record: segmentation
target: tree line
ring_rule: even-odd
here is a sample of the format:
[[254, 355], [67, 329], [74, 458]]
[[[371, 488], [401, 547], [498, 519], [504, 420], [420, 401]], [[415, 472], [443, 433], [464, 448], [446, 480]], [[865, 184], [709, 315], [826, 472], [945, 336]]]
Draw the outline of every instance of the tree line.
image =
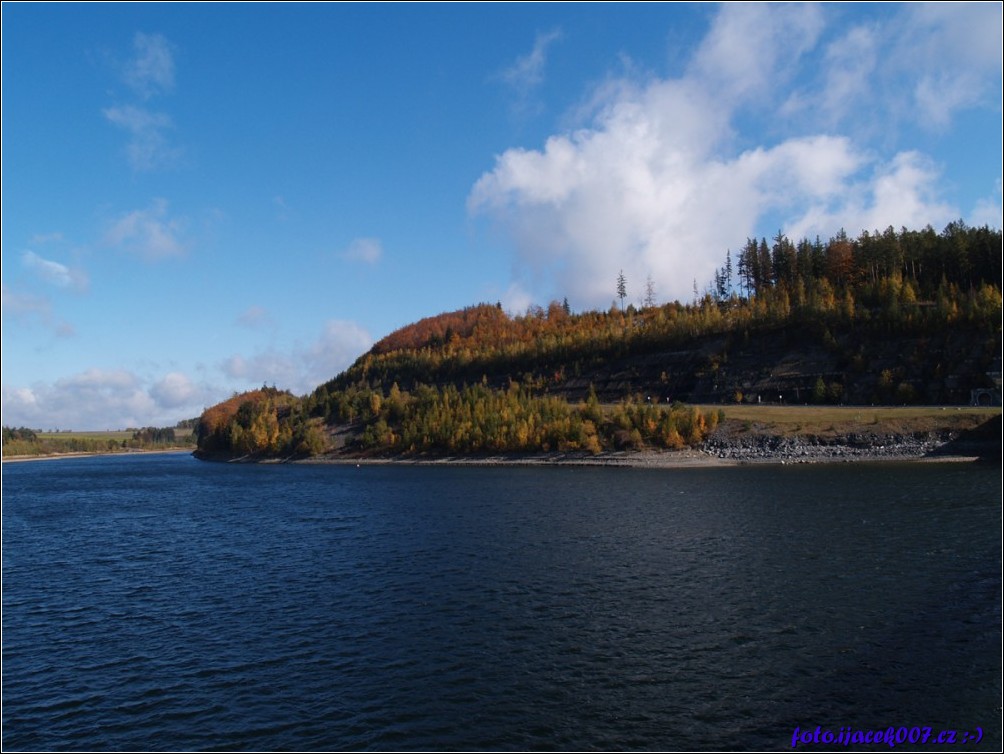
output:
[[[611, 416], [596, 417], [586, 390], [589, 374], [645, 355], [687, 347], [703, 337], [723, 335], [742, 343], [754, 334], [775, 332], [848, 352], [841, 358], [855, 372], [869, 369], [868, 343], [913, 336], [949, 342], [960, 332], [970, 333], [987, 353], [999, 353], [1001, 330], [1001, 233], [956, 222], [938, 233], [933, 230], [863, 233], [854, 240], [842, 232], [827, 241], [792, 241], [779, 232], [772, 242], [750, 239], [734, 258], [731, 251], [703, 294], [690, 303], [655, 304], [651, 280], [646, 287], [646, 305], [573, 313], [567, 299], [511, 316], [498, 304], [485, 303], [419, 320], [384, 337], [345, 371], [301, 399], [271, 387], [237, 396], [204, 412], [197, 425], [199, 449], [207, 453], [314, 455], [343, 442], [330, 433], [334, 425], [352, 425], [351, 440], [359, 450], [405, 452], [479, 452], [637, 447], [680, 447], [694, 444], [715, 418], [620, 395], [603, 399], [625, 401]], [[898, 373], [875, 375], [874, 399], [923, 400], [924, 396]], [[844, 385], [832, 376], [818, 377], [806, 392], [817, 402], [843, 401]], [[621, 274], [616, 284], [623, 303], [627, 283]], [[713, 369], [728, 356], [722, 352], [709, 367]]]
[[332, 393], [315, 394], [298, 402], [291, 394], [269, 389], [246, 392], [205, 412], [197, 430], [199, 451], [205, 455], [270, 456], [297, 457], [316, 455], [339, 446], [331, 438], [331, 427], [350, 426], [348, 449], [363, 453], [464, 453], [599, 452], [606, 450], [642, 449], [648, 447], [675, 449], [699, 445], [719, 422], [720, 414], [678, 404], [662, 406], [641, 400], [640, 396], [630, 397], [606, 412], [594, 393], [576, 405], [560, 397], [539, 395], [513, 381], [504, 391], [481, 383], [466, 386], [418, 384], [412, 391], [402, 391], [395, 382], [387, 392], [363, 382]]
[[11, 428], [5, 425], [2, 429], [3, 457], [34, 456], [67, 453], [104, 453], [128, 450], [145, 450], [191, 446], [193, 439], [192, 433], [182, 433], [180, 437], [174, 428], [163, 428], [149, 427], [133, 430], [131, 437], [121, 439], [109, 436], [97, 436], [48, 434], [24, 427]]
[[720, 301], [735, 295], [748, 299], [774, 288], [784, 288], [792, 293], [799, 284], [807, 288], [824, 279], [835, 289], [873, 289], [885, 279], [895, 279], [910, 287], [917, 299], [933, 299], [941, 288], [952, 285], [962, 290], [974, 290], [984, 285], [1000, 286], [1002, 270], [1001, 233], [986, 227], [970, 227], [960, 220], [948, 224], [940, 234], [929, 226], [917, 232], [902, 228], [898, 233], [890, 226], [885, 231], [863, 232], [853, 240], [842, 230], [825, 244], [819, 237], [792, 242], [779, 230], [769, 246], [766, 238], [749, 238], [738, 252], [733, 266], [731, 252], [727, 252], [725, 264], [716, 271], [708, 290]]
[[[750, 239], [733, 264], [731, 252], [703, 295], [692, 302], [609, 309], [571, 314], [566, 302], [532, 307], [524, 314], [509, 317], [498, 304], [483, 304], [419, 321], [385, 337], [343, 374], [321, 387], [331, 392], [360, 381], [388, 386], [395, 381], [406, 390], [419, 383], [471, 384], [486, 376], [493, 387], [502, 388], [510, 377], [539, 391], [554, 388], [601, 365], [666, 348], [681, 347], [697, 338], [724, 333], [747, 333], [782, 327], [806, 327], [815, 339], [831, 337], [827, 332], [853, 330], [861, 337], [939, 333], [958, 327], [998, 334], [1001, 309], [1001, 232], [969, 227], [960, 222], [949, 224], [940, 235], [933, 230], [869, 233], [852, 240], [841, 232], [827, 242], [803, 240], [795, 244], [779, 233], [772, 244]], [[623, 274], [618, 279], [618, 294], [622, 292]], [[646, 299], [653, 299], [651, 286], [647, 286]]]

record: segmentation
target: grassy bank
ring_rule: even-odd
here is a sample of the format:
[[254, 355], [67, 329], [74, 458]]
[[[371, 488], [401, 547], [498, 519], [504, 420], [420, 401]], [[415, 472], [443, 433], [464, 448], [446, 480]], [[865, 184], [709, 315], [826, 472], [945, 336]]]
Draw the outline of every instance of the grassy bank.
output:
[[[806, 435], [829, 437], [852, 434], [904, 434], [942, 432], [959, 432], [974, 429], [1001, 415], [1002, 411], [1000, 407], [990, 408], [919, 406], [901, 407], [879, 406], [828, 406], [760, 405], [741, 404], [715, 407], [724, 409], [727, 430], [735, 433], [750, 432], [784, 437]], [[703, 405], [705, 410], [713, 407]]]

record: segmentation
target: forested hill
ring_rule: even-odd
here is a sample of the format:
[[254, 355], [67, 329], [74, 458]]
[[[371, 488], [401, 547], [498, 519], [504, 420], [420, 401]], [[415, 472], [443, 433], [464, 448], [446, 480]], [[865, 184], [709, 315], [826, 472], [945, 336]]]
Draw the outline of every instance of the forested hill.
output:
[[[780, 233], [771, 241], [750, 239], [734, 258], [730, 252], [703, 294], [690, 303], [657, 304], [650, 286], [642, 306], [615, 304], [608, 310], [573, 313], [566, 300], [510, 317], [498, 304], [484, 304], [423, 319], [386, 336], [343, 373], [301, 399], [268, 389], [240, 396], [207, 411], [199, 427], [200, 449], [204, 453], [310, 455], [341, 446], [397, 452], [469, 452], [645, 446], [679, 447], [700, 443], [719, 416], [690, 410], [680, 404], [757, 402], [883, 404], [968, 404], [973, 397], [998, 401], [1001, 352], [1001, 232], [954, 223], [943, 230], [902, 231], [793, 243]], [[601, 411], [598, 404], [622, 402], [615, 413]], [[612, 297], [626, 288], [611, 280]]]

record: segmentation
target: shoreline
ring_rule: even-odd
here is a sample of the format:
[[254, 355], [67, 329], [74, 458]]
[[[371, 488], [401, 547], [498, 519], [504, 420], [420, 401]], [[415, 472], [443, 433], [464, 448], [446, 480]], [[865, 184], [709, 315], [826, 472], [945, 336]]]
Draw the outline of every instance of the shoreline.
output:
[[661, 469], [704, 468], [722, 468], [761, 465], [775, 465], [780, 466], [861, 463], [976, 463], [986, 460], [982, 455], [966, 453], [917, 454], [866, 452], [850, 456], [823, 456], [812, 458], [788, 458], [780, 455], [754, 458], [723, 458], [702, 450], [685, 450], [681, 451], [636, 451], [603, 453], [593, 456], [565, 453], [554, 453], [530, 455], [389, 457], [385, 456], [358, 457], [340, 456], [291, 460], [273, 459], [258, 461], [247, 459], [230, 459], [224, 462], [237, 463], [289, 463], [310, 465], [369, 466], [411, 465], [416, 466], [480, 467], [583, 467]]
[[193, 453], [195, 448], [172, 448], [168, 449], [136, 449], [112, 451], [88, 451], [44, 454], [38, 455], [27, 455], [7, 456], [2, 458], [2, 463], [14, 463], [53, 460], [71, 458], [101, 457], [108, 456], [166, 454]]
[[393, 465], [471, 467], [585, 467], [663, 469], [698, 468], [719, 468], [760, 465], [776, 466], [860, 463], [975, 463], [993, 461], [996, 457], [990, 448], [972, 446], [951, 448], [949, 442], [942, 445], [926, 443], [922, 446], [884, 445], [869, 447], [841, 445], [799, 445], [795, 447], [714, 447], [710, 449], [606, 451], [595, 455], [579, 452], [556, 452], [521, 454], [466, 455], [401, 455], [395, 456], [339, 454], [306, 458], [201, 457], [189, 448], [141, 450], [137, 449], [106, 452], [79, 452], [2, 458], [4, 464], [72, 458], [131, 455], [188, 454], [207, 462], [247, 464], [290, 464], [350, 466], [389, 466]]

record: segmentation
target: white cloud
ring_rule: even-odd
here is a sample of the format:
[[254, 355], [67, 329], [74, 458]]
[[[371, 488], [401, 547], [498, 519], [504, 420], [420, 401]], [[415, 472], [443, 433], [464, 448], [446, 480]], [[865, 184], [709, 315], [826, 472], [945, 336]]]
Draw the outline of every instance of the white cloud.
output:
[[502, 303], [504, 310], [512, 315], [521, 315], [525, 313], [534, 302], [532, 296], [517, 282], [512, 282], [501, 297], [500, 303]]
[[200, 402], [203, 396], [202, 391], [191, 380], [187, 375], [179, 372], [171, 372], [155, 383], [148, 390], [150, 397], [162, 408], [176, 409], [182, 407], [195, 405]]
[[266, 384], [289, 390], [296, 394], [306, 394], [343, 371], [372, 346], [373, 340], [366, 330], [354, 322], [342, 320], [329, 320], [315, 341], [305, 346], [296, 346], [286, 351], [269, 349], [247, 357], [237, 354], [230, 356], [220, 364], [221, 371], [230, 379], [241, 384], [239, 389], [248, 389]]
[[220, 390], [193, 383], [187, 376], [179, 372], [171, 372], [158, 379], [148, 381], [127, 370], [119, 369], [106, 370], [94, 368], [49, 383], [39, 382], [28, 387], [3, 385], [2, 390], [2, 407], [5, 425], [45, 429], [53, 428], [87, 430], [117, 429], [146, 426], [173, 426], [177, 421], [199, 415], [205, 407], [226, 397]]
[[266, 384], [275, 386], [281, 389], [289, 389], [295, 392], [302, 392], [294, 388], [294, 382], [299, 386], [300, 381], [295, 358], [292, 354], [269, 350], [248, 357], [233, 355], [224, 360], [219, 366], [226, 377], [239, 383], [242, 390], [257, 387]]
[[82, 270], [70, 268], [60, 263], [43, 258], [31, 251], [27, 251], [22, 256], [22, 264], [37, 275], [41, 279], [59, 288], [70, 288], [80, 291], [86, 290], [89, 284], [87, 276]]
[[1004, 193], [1002, 179], [998, 177], [993, 195], [985, 197], [977, 201], [968, 221], [969, 226], [978, 227], [987, 226], [1000, 230], [1004, 225], [1004, 208], [1002, 208]]
[[859, 113], [862, 93], [870, 90], [877, 63], [878, 49], [882, 39], [881, 32], [870, 26], [858, 26], [851, 29], [839, 39], [829, 45], [825, 53], [824, 70], [824, 84], [820, 87], [821, 109], [828, 117], [828, 123], [836, 123], [848, 116]]
[[987, 226], [993, 229], [1001, 230], [1004, 225], [1004, 208], [999, 200], [985, 199], [978, 200], [969, 218], [968, 224], [974, 227], [978, 227]]
[[779, 83], [791, 78], [799, 58], [814, 46], [823, 28], [823, 17], [819, 7], [811, 3], [799, 3], [768, 5], [760, 3], [728, 3], [723, 5], [692, 61], [688, 77], [700, 81], [711, 88], [717, 98], [731, 104], [763, 98], [772, 93]]
[[155, 261], [167, 258], [181, 256], [185, 253], [185, 244], [178, 238], [184, 226], [183, 221], [169, 218], [167, 201], [158, 198], [146, 209], [126, 213], [113, 222], [105, 233], [104, 240], [107, 245], [119, 247], [148, 261]]
[[494, 170], [481, 177], [468, 198], [471, 212], [490, 214], [514, 237], [525, 274], [551, 275], [560, 287], [542, 298], [569, 295], [577, 306], [606, 306], [613, 296], [615, 278], [620, 269], [639, 286], [649, 273], [664, 296], [687, 298], [695, 277], [702, 286], [729, 248], [741, 244], [764, 212], [805, 201], [829, 203], [863, 161], [844, 138], [812, 137], [788, 141], [772, 149], [758, 148], [731, 158], [716, 158], [714, 147], [725, 135], [715, 104], [706, 102], [692, 87], [674, 82], [655, 82], [643, 89], [620, 88], [620, 99], [601, 109], [592, 128], [550, 138], [542, 151], [513, 149], [499, 157]]
[[[903, 126], [919, 125], [932, 132], [945, 132], [960, 111], [977, 106], [999, 107], [1002, 60], [1002, 19], [1000, 3], [908, 3], [894, 6], [891, 12], [854, 26], [825, 43], [820, 71], [789, 98], [780, 112], [787, 117], [795, 114], [828, 129], [838, 125], [878, 139]], [[832, 15], [840, 15], [840, 3], [825, 8]]]
[[131, 137], [126, 149], [127, 156], [132, 167], [138, 171], [148, 171], [176, 165], [183, 154], [181, 149], [170, 144], [164, 132], [174, 127], [170, 117], [166, 114], [153, 112], [131, 105], [105, 108], [102, 113], [109, 122], [127, 131]]
[[930, 223], [933, 227], [941, 227], [959, 216], [959, 209], [938, 200], [937, 194], [940, 172], [933, 162], [920, 153], [911, 151], [897, 154], [888, 165], [881, 165], [872, 182], [872, 200], [863, 217], [872, 220], [861, 227], [865, 229], [893, 227], [921, 228]]
[[938, 228], [959, 217], [959, 209], [938, 199], [939, 170], [929, 159], [916, 152], [903, 152], [897, 154], [888, 162], [870, 164], [871, 173], [844, 182], [840, 187], [839, 201], [831, 205], [813, 204], [789, 217], [784, 229], [792, 238], [813, 237], [817, 234], [824, 238], [844, 227], [852, 236], [864, 230], [883, 230], [890, 226], [920, 229], [929, 224]]
[[[843, 227], [850, 233], [887, 227], [937, 225], [958, 217], [958, 210], [939, 197], [940, 168], [919, 152], [903, 150], [887, 155], [856, 141], [854, 135], [810, 130], [767, 144], [744, 147], [749, 137], [734, 131], [751, 108], [761, 113], [771, 102], [796, 112], [819, 101], [807, 95], [803, 102], [786, 94], [800, 72], [799, 60], [811, 58], [824, 31], [821, 11], [816, 6], [725, 4], [681, 79], [611, 80], [585, 99], [591, 103], [588, 119], [577, 128], [549, 137], [541, 149], [511, 148], [497, 157], [494, 167], [479, 178], [468, 196], [469, 213], [491, 218], [516, 246], [515, 291], [534, 294], [539, 302], [567, 295], [575, 306], [606, 307], [614, 296], [616, 276], [622, 268], [636, 294], [649, 274], [663, 297], [689, 299], [694, 279], [703, 287], [723, 260], [727, 249], [737, 249], [748, 237], [761, 235], [760, 224], [780, 220], [789, 236], [830, 236]], [[856, 82], [866, 79], [881, 48], [872, 29], [860, 27], [826, 52], [833, 91], [827, 119], [837, 119]], [[860, 58], [841, 80], [835, 72], [839, 62]]]
[[383, 250], [381, 242], [378, 238], [357, 238], [352, 241], [346, 249], [340, 256], [347, 260], [373, 265], [379, 262], [383, 254]]
[[999, 105], [1002, 58], [1002, 7], [1000, 3], [911, 3], [903, 6], [903, 17], [896, 46], [897, 62], [902, 69], [916, 72], [920, 77], [913, 90], [917, 112], [932, 127], [943, 129], [950, 123], [956, 112], [978, 103], [986, 96]]
[[13, 320], [22, 325], [28, 325], [36, 323], [49, 330], [57, 337], [62, 338], [75, 336], [75, 330], [71, 323], [56, 318], [53, 313], [51, 301], [47, 297], [12, 291], [3, 283], [2, 288], [2, 310], [6, 318]]
[[173, 90], [175, 82], [175, 67], [172, 46], [165, 37], [159, 34], [146, 34], [138, 31], [133, 38], [134, 57], [127, 62], [123, 71], [123, 79], [137, 94], [147, 99], [155, 94], [167, 93]]
[[542, 104], [536, 97], [536, 92], [544, 82], [548, 51], [551, 45], [562, 38], [561, 29], [554, 29], [545, 33], [537, 33], [533, 47], [529, 53], [519, 56], [513, 64], [499, 73], [497, 78], [507, 86], [512, 97], [511, 106], [513, 116], [520, 118], [535, 114], [542, 109]]
[[367, 331], [355, 322], [343, 320], [328, 320], [318, 339], [306, 349], [302, 356], [303, 371], [301, 381], [305, 392], [334, 377], [349, 366], [372, 346], [373, 340]]
[[548, 47], [554, 42], [560, 39], [562, 35], [560, 30], [556, 29], [545, 33], [537, 33], [532, 51], [528, 54], [518, 57], [514, 64], [501, 73], [501, 79], [521, 93], [539, 86], [543, 81]]
[[271, 315], [268, 310], [263, 307], [256, 305], [252, 305], [238, 316], [236, 321], [238, 325], [251, 329], [259, 329], [271, 325], [273, 321]]
[[[109, 122], [127, 132], [129, 136], [126, 152], [130, 164], [135, 171], [149, 171], [177, 166], [183, 155], [182, 149], [170, 143], [168, 133], [173, 127], [173, 122], [167, 114], [133, 104], [123, 104], [103, 109], [102, 113]], [[175, 67], [172, 46], [163, 35], [137, 32], [133, 40], [134, 56], [123, 65], [121, 71], [122, 79], [140, 100], [148, 100], [154, 96], [172, 92], [175, 84]]]

